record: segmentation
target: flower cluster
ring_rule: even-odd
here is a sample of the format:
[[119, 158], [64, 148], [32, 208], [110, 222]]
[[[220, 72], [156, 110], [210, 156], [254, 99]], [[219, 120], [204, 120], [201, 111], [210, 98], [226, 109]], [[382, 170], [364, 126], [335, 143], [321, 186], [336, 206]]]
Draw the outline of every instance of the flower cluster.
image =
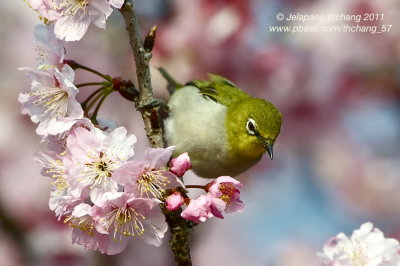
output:
[[[65, 149], [58, 153], [52, 150], [44, 150], [37, 153], [34, 158], [43, 166], [42, 174], [52, 179], [52, 186], [49, 205], [59, 219], [64, 218], [65, 223], [73, 227], [72, 241], [87, 248], [97, 250], [110, 255], [122, 252], [131, 238], [136, 236], [153, 245], [159, 246], [167, 229], [165, 218], [159, 204], [165, 201], [166, 208], [172, 211], [179, 209], [185, 201], [189, 201], [188, 205], [181, 215], [185, 219], [196, 222], [204, 221], [208, 218], [214, 217], [223, 218], [221, 211], [229, 212], [240, 211], [244, 208], [239, 198], [241, 184], [237, 181], [230, 177], [221, 177], [207, 185], [208, 194], [192, 200], [183, 197], [177, 188], [185, 188], [180, 179], [174, 172], [185, 173], [190, 167], [190, 160], [186, 153], [170, 160], [174, 147], [153, 149], [148, 147], [142, 161], [133, 160], [136, 137], [128, 134], [126, 129], [122, 127], [115, 128], [110, 133], [93, 126], [78, 126], [70, 130], [65, 140]], [[167, 197], [168, 191], [175, 191]]]
[[323, 248], [323, 253], [318, 254], [322, 266], [359, 266], [363, 265], [367, 266], [388, 265], [400, 265], [400, 244], [396, 239], [390, 238], [385, 238], [382, 232], [378, 229], [374, 227], [372, 223], [369, 222], [362, 224], [360, 228], [354, 231], [350, 238], [341, 233], [329, 239]]
[[[204, 186], [194, 186], [197, 187], [202, 187], [207, 193], [206, 195], [202, 195], [195, 199], [189, 199], [186, 195], [182, 195], [179, 191], [175, 191], [166, 198], [165, 203], [167, 209], [172, 211], [176, 210], [186, 203], [187, 207], [182, 211], [181, 216], [183, 218], [197, 223], [204, 222], [209, 218], [215, 217], [223, 219], [222, 211], [227, 213], [240, 212], [244, 210], [244, 204], [240, 199], [240, 189], [242, 185], [240, 182], [229, 176], [222, 176]], [[182, 176], [191, 167], [190, 160], [186, 152], [171, 160], [171, 166], [170, 171]]]
[[228, 176], [221, 176], [207, 185], [206, 188], [207, 194], [199, 196], [197, 199], [191, 199], [186, 209], [182, 212], [181, 216], [186, 219], [197, 223], [206, 221], [208, 218], [215, 217], [223, 219], [222, 211], [225, 211], [226, 213], [239, 212], [243, 211], [244, 205], [240, 198], [240, 188], [243, 186], [240, 182]]
[[[35, 154], [34, 158], [42, 167], [42, 175], [51, 178], [51, 188], [49, 206], [57, 218], [72, 227], [72, 242], [109, 255], [116, 254], [123, 251], [132, 237], [137, 237], [152, 245], [160, 246], [168, 225], [162, 210], [180, 212], [182, 218], [198, 223], [212, 217], [223, 218], [222, 212], [230, 213], [243, 210], [244, 205], [239, 197], [242, 184], [231, 177], [225, 176], [220, 177], [205, 186], [190, 186], [206, 190], [207, 194], [194, 199], [188, 199], [186, 188], [182, 181], [184, 175], [192, 166], [187, 152], [173, 158], [174, 147], [146, 149], [143, 160], [136, 160], [134, 155], [135, 135], [129, 134], [124, 127], [118, 127], [115, 123], [97, 118], [97, 112], [103, 101], [114, 89], [113, 79], [94, 70], [90, 71], [106, 80], [95, 84], [102, 86], [81, 103], [77, 101], [78, 87], [85, 87], [85, 84], [74, 85], [74, 70], [65, 59], [64, 42], [56, 38], [53, 26], [36, 26], [35, 37], [40, 44], [38, 64], [33, 68], [21, 68], [31, 80], [29, 91], [21, 93], [17, 99], [22, 105], [21, 114], [29, 115], [31, 120], [38, 125], [36, 131], [42, 138], [42, 142], [45, 148]], [[98, 14], [88, 7], [100, 8], [102, 1], [62, 1], [58, 9], [50, 9], [59, 1], [37, 1], [39, 11], [56, 20], [56, 35], [58, 21], [68, 21], [67, 15], [78, 16]], [[68, 6], [78, 2], [90, 11], [83, 11], [76, 7]], [[114, 5], [116, 1], [107, 1], [105, 6]], [[88, 112], [97, 103], [96, 110], [92, 113]], [[187, 206], [181, 212], [182, 205]], [[80, 65], [73, 61], [75, 67]]]
[[29, 0], [28, 2], [33, 9], [36, 10], [45, 22], [54, 22], [54, 33], [58, 39], [68, 41], [76, 41], [81, 39], [84, 35], [89, 27], [90, 23], [94, 23], [98, 27], [104, 29], [106, 25], [106, 19], [112, 14], [112, 7], [121, 8], [125, 0], [43, 0]]

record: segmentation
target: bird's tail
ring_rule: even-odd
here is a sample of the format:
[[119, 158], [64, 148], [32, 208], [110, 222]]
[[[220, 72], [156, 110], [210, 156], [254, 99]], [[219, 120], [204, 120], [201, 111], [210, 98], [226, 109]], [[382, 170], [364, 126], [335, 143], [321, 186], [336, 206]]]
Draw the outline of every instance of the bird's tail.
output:
[[177, 82], [164, 68], [160, 67], [158, 69], [163, 77], [165, 78], [168, 83], [167, 88], [167, 89], [171, 96], [177, 89], [178, 89], [184, 86], [184, 85]]

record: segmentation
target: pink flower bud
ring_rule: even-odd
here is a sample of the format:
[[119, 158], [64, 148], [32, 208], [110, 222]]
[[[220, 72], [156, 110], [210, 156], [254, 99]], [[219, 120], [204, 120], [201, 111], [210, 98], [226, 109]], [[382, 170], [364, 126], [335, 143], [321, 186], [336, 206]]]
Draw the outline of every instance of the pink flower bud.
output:
[[184, 173], [192, 167], [192, 165], [190, 161], [190, 159], [187, 153], [186, 152], [176, 157], [178, 158], [173, 158], [171, 161], [171, 166], [170, 171], [175, 174], [179, 176], [183, 176]]
[[172, 211], [176, 210], [181, 207], [184, 202], [184, 198], [182, 196], [180, 192], [176, 191], [174, 193], [167, 197], [165, 203], [166, 203], [166, 207], [167, 209]]
[[195, 199], [191, 199], [189, 204], [186, 208], [181, 214], [181, 217], [187, 220], [192, 221], [196, 223], [204, 222], [209, 218], [210, 218], [214, 216], [211, 211], [210, 204], [211, 206], [211, 199], [212, 198], [207, 195], [202, 195]]

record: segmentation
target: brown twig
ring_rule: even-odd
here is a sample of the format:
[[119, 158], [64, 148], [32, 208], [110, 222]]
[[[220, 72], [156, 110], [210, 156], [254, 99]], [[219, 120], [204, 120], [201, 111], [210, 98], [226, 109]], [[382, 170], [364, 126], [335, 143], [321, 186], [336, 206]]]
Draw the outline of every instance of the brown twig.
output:
[[[133, 4], [131, 0], [126, 0], [120, 10], [126, 23], [132, 50], [135, 58], [136, 72], [138, 82], [139, 96], [136, 102], [136, 106], [141, 112], [149, 142], [152, 147], [164, 147], [163, 136], [158, 113], [158, 108], [150, 105], [154, 100], [152, 91], [150, 70], [149, 67], [149, 62], [151, 58], [151, 50], [154, 43], [156, 27], [149, 31], [147, 41], [147, 45], [145, 50], [141, 36], [138, 19], [135, 13]], [[181, 218], [178, 211], [172, 212], [164, 209], [164, 213], [171, 232], [170, 246], [174, 254], [175, 260], [178, 266], [191, 266], [190, 247], [190, 232], [192, 227], [191, 223]]]
[[151, 82], [151, 75], [149, 66], [149, 62], [151, 58], [151, 52], [146, 51], [144, 48], [140, 30], [139, 22], [134, 10], [132, 1], [126, 0], [124, 4], [120, 10], [126, 23], [129, 35], [130, 43], [134, 56], [136, 68], [137, 81], [138, 81], [139, 96], [136, 103], [136, 107], [140, 110], [144, 123], [147, 136], [152, 147], [164, 147], [162, 130], [160, 125], [157, 107], [148, 107], [154, 101]]

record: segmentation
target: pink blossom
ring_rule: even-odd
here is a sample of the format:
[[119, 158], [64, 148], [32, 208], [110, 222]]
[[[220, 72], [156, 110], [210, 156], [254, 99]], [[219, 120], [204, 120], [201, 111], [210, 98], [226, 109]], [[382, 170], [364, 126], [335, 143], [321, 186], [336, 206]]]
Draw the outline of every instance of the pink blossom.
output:
[[112, 6], [120, 9], [124, 1], [122, 0], [114, 0], [110, 1], [106, 0], [80, 0], [82, 1], [70, 0], [57, 1], [51, 0], [30, 0], [32, 7], [44, 18], [50, 21], [54, 21], [55, 23], [54, 31], [57, 38], [66, 40], [67, 41], [73, 41], [80, 40], [86, 32], [90, 24], [93, 23], [98, 27], [104, 29], [106, 25], [106, 20], [112, 12]]
[[398, 260], [397, 254], [400, 250], [399, 242], [395, 239], [389, 238], [385, 238], [382, 232], [378, 229], [373, 227], [372, 223], [368, 222], [361, 225], [360, 229], [355, 230], [350, 238], [341, 232], [335, 237], [333, 237], [327, 241], [323, 248], [323, 253], [318, 254], [321, 264], [325, 266], [336, 266], [359, 265], [371, 266], [380, 265], [398, 265], [394, 262]]
[[150, 148], [146, 149], [143, 161], [134, 161], [134, 160], [127, 162], [117, 169], [112, 178], [119, 183], [124, 185], [125, 191], [133, 193], [138, 197], [155, 198], [162, 199], [165, 189], [174, 188], [179, 186], [183, 186], [182, 182], [173, 174], [165, 169], [168, 162], [172, 154], [173, 147], [167, 148], [156, 148], [158, 149]]
[[54, 0], [28, 0], [29, 3], [34, 10], [37, 10], [40, 15], [50, 21], [56, 20], [59, 16], [59, 13], [56, 8]]
[[138, 237], [142, 239], [148, 244], [156, 246], [160, 246], [165, 233], [167, 230], [167, 223], [159, 205], [160, 201], [152, 199], [136, 198], [131, 194], [123, 192], [116, 192], [106, 194], [107, 200], [99, 206], [94, 206], [93, 216], [96, 222], [96, 228], [98, 232], [112, 236], [113, 240], [110, 242], [106, 252], [108, 254], [115, 254], [121, 252], [126, 246], [130, 238], [134, 237]]
[[187, 152], [186, 152], [176, 157], [178, 158], [173, 158], [171, 161], [171, 166], [170, 171], [178, 176], [183, 176], [185, 172], [191, 168], [192, 166], [190, 159]]
[[133, 148], [137, 138], [133, 135], [127, 135], [127, 129], [120, 127], [115, 129], [109, 134], [97, 129], [90, 131], [82, 127], [78, 127], [71, 132], [67, 139], [66, 153], [63, 162], [67, 170], [67, 181], [71, 188], [72, 196], [84, 198], [90, 196], [91, 201], [97, 204], [106, 192], [117, 192], [119, 187], [118, 184], [112, 177], [114, 171], [135, 154]]
[[115, 254], [109, 247], [112, 240], [109, 235], [102, 234], [97, 231], [95, 227], [95, 222], [92, 216], [92, 206], [85, 203], [81, 203], [75, 207], [71, 215], [66, 218], [64, 222], [73, 227], [72, 236], [72, 242], [82, 246], [88, 249], [98, 250], [102, 253], [105, 253], [111, 255]]
[[54, 34], [54, 25], [44, 25], [40, 24], [35, 27], [34, 35], [36, 40], [40, 45], [37, 49], [38, 55], [38, 69], [45, 70], [54, 75], [54, 68], [62, 69], [65, 56], [65, 51], [64, 42], [56, 38]]
[[172, 211], [176, 210], [181, 207], [184, 202], [184, 198], [182, 196], [180, 192], [176, 191], [175, 192], [168, 196], [165, 201], [167, 209]]
[[55, 135], [69, 130], [77, 121], [83, 117], [83, 111], [80, 105], [75, 98], [79, 90], [73, 85], [74, 75], [74, 71], [68, 65], [64, 65], [61, 72], [56, 68], [54, 76], [45, 71], [31, 68], [23, 68], [20, 70], [26, 70], [28, 75], [32, 80], [30, 93], [21, 93], [17, 99], [22, 105], [22, 114], [26, 115], [30, 115], [32, 121], [39, 124], [36, 133], [44, 137], [51, 135]]
[[207, 195], [202, 195], [196, 199], [192, 199], [186, 209], [182, 212], [181, 216], [185, 219], [198, 223], [199, 222], [204, 222], [207, 218], [216, 217], [221, 219], [225, 218], [222, 214], [223, 210], [227, 213], [243, 211], [244, 205], [240, 198], [240, 193], [239, 189], [243, 186], [240, 182], [228, 176], [222, 176], [210, 183]]
[[242, 212], [244, 208], [244, 203], [240, 199], [240, 191], [239, 189], [243, 186], [240, 182], [233, 178], [228, 176], [221, 176], [216, 179], [212, 184], [208, 190], [210, 195], [215, 198], [219, 198], [223, 200], [226, 204], [225, 213], [237, 212]]
[[34, 160], [38, 162], [43, 168], [41, 173], [43, 176], [47, 176], [50, 177], [55, 180], [66, 177], [65, 176], [65, 169], [64, 165], [62, 161], [62, 156], [53, 151], [49, 150], [45, 150], [41, 151], [38, 151], [34, 156]]
[[196, 223], [205, 222], [209, 218], [211, 218], [215, 216], [219, 218], [224, 218], [220, 214], [223, 209], [224, 209], [226, 204], [223, 200], [217, 198], [213, 198], [208, 194], [206, 195], [202, 195], [195, 199], [191, 199], [189, 204], [186, 208], [181, 214], [181, 218], [192, 221]]
[[62, 156], [52, 151], [44, 150], [45, 151], [40, 151], [35, 154], [34, 159], [43, 167], [42, 171], [42, 175], [47, 176], [52, 178], [51, 186], [51, 190], [49, 202], [49, 206], [50, 210], [54, 211], [57, 218], [60, 220], [62, 216], [70, 214], [76, 205], [82, 202], [81, 198], [73, 197], [69, 192], [69, 186], [66, 181], [65, 176], [65, 172], [66, 170], [62, 160]]
[[51, 192], [50, 191], [49, 208], [50, 210], [54, 211], [55, 215], [55, 216], [59, 221], [63, 217], [67, 215], [71, 214], [75, 206], [82, 203], [84, 201], [78, 197], [75, 197], [70, 194], [67, 189], [62, 191], [58, 189], [56, 189], [57, 184], [53, 184]]
[[44, 141], [45, 144], [47, 149], [61, 153], [65, 152], [66, 146], [66, 142], [68, 135], [69, 137], [70, 132], [74, 131], [76, 128], [81, 127], [93, 132], [95, 132], [96, 128], [93, 124], [90, 119], [89, 119], [85, 117], [77, 121], [69, 130], [59, 134], [55, 135], [51, 135], [47, 137]]
[[52, 136], [48, 136], [45, 140], [46, 145], [47, 149], [61, 153], [65, 151], [66, 147], [66, 141], [69, 134], [76, 128], [81, 127], [86, 129], [92, 132], [98, 132], [98, 131], [102, 132], [111, 133], [117, 126], [115, 122], [107, 119], [101, 118], [97, 118], [98, 125], [94, 126], [90, 119], [85, 117], [75, 122], [71, 129], [62, 133]]

